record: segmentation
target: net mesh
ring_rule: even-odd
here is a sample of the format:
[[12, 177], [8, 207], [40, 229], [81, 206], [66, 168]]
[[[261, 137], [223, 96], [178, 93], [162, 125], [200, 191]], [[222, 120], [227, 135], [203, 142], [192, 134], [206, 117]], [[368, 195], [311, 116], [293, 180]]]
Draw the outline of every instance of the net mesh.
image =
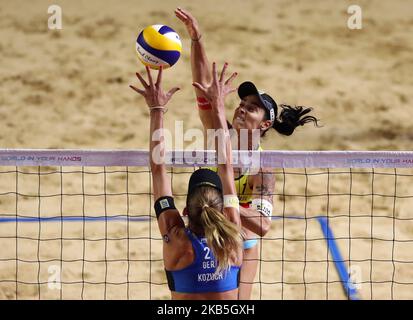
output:
[[[0, 299], [169, 299], [162, 257], [162, 242], [154, 215], [150, 172], [145, 164], [148, 154], [140, 151], [130, 164], [122, 152], [112, 152], [97, 155], [81, 150], [80, 161], [64, 160], [58, 151], [39, 152], [6, 150], [0, 153]], [[273, 170], [275, 178], [273, 222], [270, 231], [259, 240], [258, 268], [253, 284], [252, 299], [413, 299], [413, 213], [413, 173], [410, 153], [385, 153], [341, 154], [346, 160], [346, 168], [341, 160], [331, 161], [329, 153], [263, 153], [263, 161]], [[188, 178], [197, 166], [173, 165], [168, 168], [176, 204], [180, 212], [184, 208]]]

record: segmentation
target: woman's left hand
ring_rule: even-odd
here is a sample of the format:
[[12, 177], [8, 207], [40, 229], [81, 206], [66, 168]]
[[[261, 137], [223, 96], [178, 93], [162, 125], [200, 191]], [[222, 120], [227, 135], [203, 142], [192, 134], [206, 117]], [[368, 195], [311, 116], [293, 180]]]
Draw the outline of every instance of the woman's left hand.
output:
[[199, 89], [211, 104], [213, 108], [218, 109], [224, 107], [224, 101], [226, 96], [238, 89], [232, 88], [231, 84], [233, 80], [237, 75], [236, 71], [224, 82], [225, 73], [228, 65], [228, 63], [224, 64], [220, 77], [219, 77], [216, 69], [216, 65], [215, 61], [212, 65], [212, 72], [213, 78], [212, 82], [209, 86], [205, 86], [199, 83], [195, 82], [192, 85]]
[[164, 106], [168, 103], [171, 98], [176, 91], [181, 89], [177, 87], [172, 88], [167, 92], [163, 91], [161, 86], [163, 69], [162, 66], [160, 67], [157, 78], [156, 83], [154, 83], [151, 74], [149, 67], [146, 66], [146, 72], [147, 70], [149, 85], [138, 72], [136, 75], [140, 81], [144, 88], [144, 90], [136, 88], [135, 86], [131, 85], [130, 86], [133, 90], [140, 94], [144, 97], [149, 108], [155, 107]]

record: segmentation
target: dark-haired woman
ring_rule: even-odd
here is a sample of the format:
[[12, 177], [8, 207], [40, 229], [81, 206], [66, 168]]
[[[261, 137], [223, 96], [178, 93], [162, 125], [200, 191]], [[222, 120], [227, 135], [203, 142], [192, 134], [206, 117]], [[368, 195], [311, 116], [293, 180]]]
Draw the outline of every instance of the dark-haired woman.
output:
[[[245, 236], [244, 247], [244, 259], [241, 271], [241, 280], [239, 294], [239, 299], [250, 299], [252, 287], [258, 264], [258, 256], [257, 235], [263, 237], [270, 229], [275, 179], [271, 170], [261, 168], [258, 173], [251, 174], [248, 170], [244, 171], [234, 171], [236, 188], [240, 203], [240, 214]], [[270, 95], [258, 90], [252, 82], [243, 82], [238, 89], [238, 94], [241, 100], [233, 115], [232, 123], [227, 125], [236, 131], [239, 138], [242, 138], [241, 130], [248, 130], [248, 142], [243, 144], [248, 146], [248, 150], [262, 150], [259, 141], [252, 141], [253, 130], [259, 129], [261, 138], [271, 128], [283, 135], [291, 135], [297, 127], [312, 121], [317, 126], [317, 118], [307, 115], [312, 108], [298, 107], [293, 107], [286, 105], [278, 105]], [[205, 85], [211, 83], [212, 77], [209, 63], [206, 54], [198, 24], [195, 18], [187, 11], [177, 8], [174, 13], [185, 25], [191, 40], [191, 62], [193, 81]], [[195, 91], [197, 100], [199, 115], [205, 131], [212, 128], [211, 113], [211, 103], [197, 87]], [[242, 142], [238, 144], [238, 149], [242, 148]]]

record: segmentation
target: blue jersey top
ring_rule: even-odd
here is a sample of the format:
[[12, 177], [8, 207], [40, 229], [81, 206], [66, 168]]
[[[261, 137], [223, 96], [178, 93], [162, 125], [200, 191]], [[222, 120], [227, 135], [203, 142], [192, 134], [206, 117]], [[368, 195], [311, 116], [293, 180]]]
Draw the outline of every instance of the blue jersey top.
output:
[[227, 270], [220, 273], [216, 273], [216, 261], [210, 249], [207, 245], [205, 238], [200, 239], [195, 236], [189, 229], [185, 229], [185, 231], [191, 241], [195, 256], [194, 262], [186, 268], [174, 271], [165, 270], [168, 282], [169, 290], [181, 293], [195, 293], [218, 292], [222, 292], [232, 290], [238, 288], [239, 284], [240, 267], [236, 266], [232, 266]]

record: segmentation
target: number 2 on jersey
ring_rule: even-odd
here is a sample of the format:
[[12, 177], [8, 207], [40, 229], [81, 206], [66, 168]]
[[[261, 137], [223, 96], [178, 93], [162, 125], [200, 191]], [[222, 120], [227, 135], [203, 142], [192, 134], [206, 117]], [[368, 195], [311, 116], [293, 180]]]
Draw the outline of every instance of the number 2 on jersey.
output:
[[209, 260], [211, 259], [210, 254], [210, 249], [208, 247], [204, 247], [204, 251], [206, 251], [206, 253], [204, 257], [205, 260]]

